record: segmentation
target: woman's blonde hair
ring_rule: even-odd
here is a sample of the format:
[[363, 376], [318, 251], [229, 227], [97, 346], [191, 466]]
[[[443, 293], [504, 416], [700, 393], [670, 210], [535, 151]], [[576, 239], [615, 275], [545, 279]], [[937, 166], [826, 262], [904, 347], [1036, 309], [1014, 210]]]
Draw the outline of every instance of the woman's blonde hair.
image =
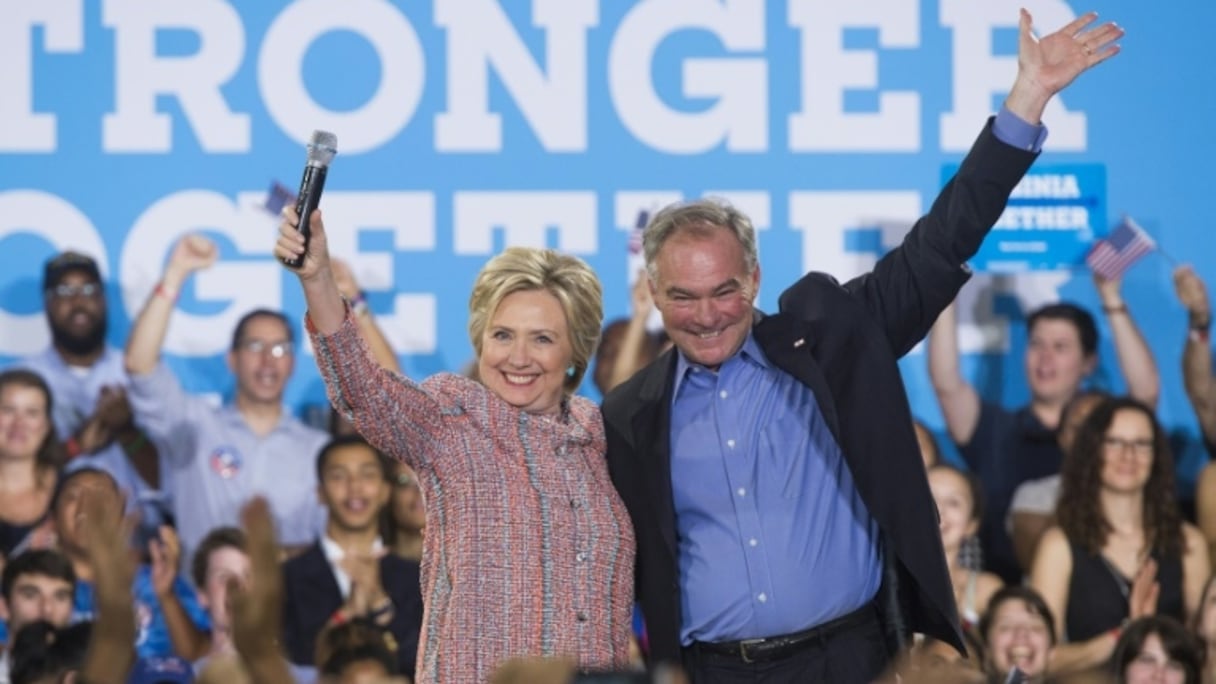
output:
[[565, 392], [570, 393], [577, 389], [587, 370], [599, 342], [603, 316], [602, 286], [593, 270], [581, 259], [549, 249], [510, 247], [487, 262], [478, 275], [469, 300], [469, 328], [470, 339], [477, 356], [481, 356], [483, 338], [491, 317], [505, 297], [519, 291], [543, 290], [553, 295], [561, 305], [567, 323], [572, 350], [572, 371], [564, 382]]

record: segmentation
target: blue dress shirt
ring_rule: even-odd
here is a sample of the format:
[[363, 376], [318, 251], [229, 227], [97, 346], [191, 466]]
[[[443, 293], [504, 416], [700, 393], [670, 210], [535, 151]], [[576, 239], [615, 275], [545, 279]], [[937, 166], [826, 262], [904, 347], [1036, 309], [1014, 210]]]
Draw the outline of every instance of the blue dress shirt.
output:
[[681, 641], [719, 641], [776, 636], [806, 629], [853, 611], [873, 598], [882, 579], [877, 527], [858, 495], [853, 478], [809, 388], [771, 364], [749, 333], [741, 350], [715, 372], [679, 357], [673, 397], [671, 439], [673, 494], [677, 523], [682, 611]]

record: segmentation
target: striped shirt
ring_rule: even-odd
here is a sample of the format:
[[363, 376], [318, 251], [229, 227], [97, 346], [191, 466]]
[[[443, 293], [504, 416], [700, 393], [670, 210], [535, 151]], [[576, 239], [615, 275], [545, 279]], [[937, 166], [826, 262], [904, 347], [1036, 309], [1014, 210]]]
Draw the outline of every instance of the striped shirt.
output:
[[443, 372], [419, 384], [375, 364], [350, 315], [334, 335], [319, 336], [308, 321], [316, 358], [333, 404], [376, 447], [414, 468], [424, 495], [427, 519], [421, 573], [424, 614], [415, 682], [485, 682], [497, 666], [512, 657], [561, 656], [574, 658], [583, 669], [621, 669], [627, 666], [633, 601], [634, 535], [628, 514], [610, 481], [606, 466], [604, 429], [598, 407], [583, 397], [568, 397], [560, 416], [534, 415], [511, 406], [481, 384], [458, 375]]

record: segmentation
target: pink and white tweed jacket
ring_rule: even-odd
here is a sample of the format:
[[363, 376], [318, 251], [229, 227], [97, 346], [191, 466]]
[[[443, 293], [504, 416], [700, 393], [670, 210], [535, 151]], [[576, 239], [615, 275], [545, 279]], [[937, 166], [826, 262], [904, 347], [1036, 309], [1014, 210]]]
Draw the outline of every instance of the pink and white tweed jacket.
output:
[[484, 682], [503, 661], [516, 656], [572, 656], [584, 669], [621, 669], [627, 666], [633, 604], [635, 539], [628, 513], [610, 481], [606, 466], [604, 429], [598, 407], [583, 397], [570, 397], [561, 416], [533, 415], [511, 406], [481, 384], [458, 375], [442, 372], [418, 384], [375, 363], [349, 314], [339, 331], [326, 337], [310, 329], [317, 363], [333, 403], [374, 446], [414, 468], [424, 494], [427, 522], [420, 578], [425, 608], [417, 662], [416, 683]]

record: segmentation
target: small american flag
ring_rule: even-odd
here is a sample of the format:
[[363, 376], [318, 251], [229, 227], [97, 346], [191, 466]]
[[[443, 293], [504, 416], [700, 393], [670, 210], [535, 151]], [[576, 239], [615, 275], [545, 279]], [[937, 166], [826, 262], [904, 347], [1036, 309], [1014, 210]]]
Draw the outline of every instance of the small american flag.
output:
[[1125, 217], [1106, 237], [1098, 240], [1091, 249], [1086, 258], [1086, 264], [1097, 274], [1108, 279], [1120, 278], [1136, 261], [1157, 248], [1155, 241], [1130, 217]]
[[640, 255], [642, 252], [644, 230], [648, 224], [650, 215], [646, 208], [639, 211], [634, 230], [630, 232], [628, 243], [628, 253], [632, 255]]
[[295, 194], [287, 187], [276, 181], [273, 181], [268, 191], [264, 206], [269, 213], [277, 216], [283, 209], [287, 205], [295, 205], [297, 199]]

